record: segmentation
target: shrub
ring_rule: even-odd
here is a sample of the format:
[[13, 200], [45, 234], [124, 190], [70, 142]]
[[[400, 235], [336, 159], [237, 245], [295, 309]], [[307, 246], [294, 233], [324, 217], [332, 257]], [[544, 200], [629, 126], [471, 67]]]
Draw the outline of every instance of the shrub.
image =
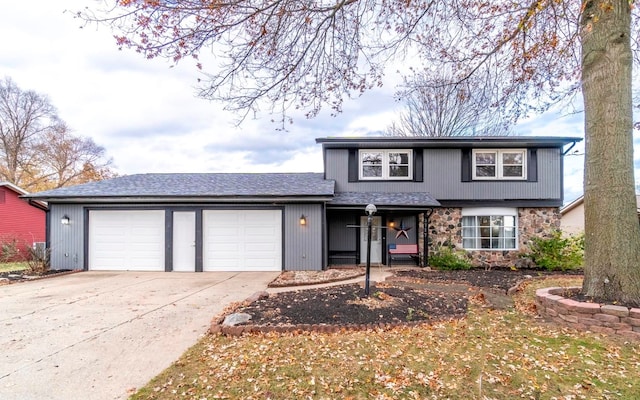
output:
[[556, 230], [547, 238], [533, 238], [530, 247], [530, 252], [522, 256], [529, 258], [538, 266], [550, 270], [563, 270], [574, 269], [582, 266], [584, 262], [584, 234], [573, 236], [563, 237], [561, 231]]
[[24, 272], [28, 275], [43, 275], [47, 273], [50, 268], [50, 249], [35, 248], [29, 247], [29, 259], [27, 262], [27, 267]]
[[0, 263], [4, 263], [9, 262], [21, 260], [21, 254], [20, 250], [21, 244], [17, 238], [9, 237], [0, 238]]
[[466, 257], [465, 252], [457, 251], [451, 246], [438, 246], [429, 257], [429, 265], [435, 268], [443, 270], [466, 270], [471, 268], [471, 264]]

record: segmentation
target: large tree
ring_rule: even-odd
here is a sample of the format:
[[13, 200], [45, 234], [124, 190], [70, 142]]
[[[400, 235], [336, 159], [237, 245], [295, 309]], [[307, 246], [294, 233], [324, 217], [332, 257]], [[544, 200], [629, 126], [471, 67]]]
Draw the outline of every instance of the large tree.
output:
[[492, 78], [490, 73], [479, 74], [459, 82], [449, 74], [438, 71], [426, 71], [407, 77], [398, 95], [399, 99], [405, 104], [405, 109], [399, 114], [398, 119], [390, 125], [385, 133], [390, 136], [422, 136], [426, 137], [475, 136], [503, 136], [509, 134], [511, 122], [497, 104], [492, 104], [493, 99], [490, 90]]
[[71, 134], [68, 127], [58, 116], [56, 110], [47, 97], [30, 90], [22, 90], [8, 77], [0, 82], [0, 181], [8, 181], [29, 191], [45, 190], [103, 179], [114, 176], [111, 166], [112, 160], [106, 157], [104, 148], [95, 144], [92, 139], [75, 136]]
[[39, 141], [39, 137], [49, 130], [55, 130], [60, 123], [56, 111], [47, 98], [33, 91], [24, 91], [15, 84], [12, 79], [5, 77], [0, 83], [0, 179], [19, 185], [24, 182], [25, 172], [33, 168], [35, 153], [31, 150]]
[[342, 0], [310, 2], [295, 0], [239, 0], [227, 2], [212, 0], [119, 0], [106, 13], [80, 14], [83, 19], [111, 24], [117, 31], [117, 44], [134, 48], [148, 57], [166, 57], [176, 61], [210, 52], [198, 67], [208, 71], [200, 94], [205, 97], [224, 100], [231, 109], [248, 111], [264, 103], [285, 115], [291, 106], [303, 108], [313, 117], [324, 104], [340, 112], [344, 98], [381, 84], [385, 66], [394, 61], [415, 62], [452, 71], [458, 83], [470, 78], [480, 70], [491, 70], [499, 77], [491, 91], [495, 102], [505, 108], [513, 119], [546, 109], [549, 105], [581, 90], [584, 100], [586, 149], [585, 166], [586, 256], [584, 294], [640, 306], [640, 231], [635, 210], [632, 149], [631, 74], [633, 53], [631, 45], [638, 40], [638, 14], [632, 0], [491, 0], [487, 1], [471, 0]]

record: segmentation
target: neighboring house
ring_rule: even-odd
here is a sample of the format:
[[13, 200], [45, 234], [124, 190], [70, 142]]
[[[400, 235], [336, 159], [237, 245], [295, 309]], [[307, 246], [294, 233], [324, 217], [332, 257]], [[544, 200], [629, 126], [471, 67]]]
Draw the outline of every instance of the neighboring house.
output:
[[414, 138], [369, 137], [365, 138], [320, 138], [324, 159], [324, 173], [260, 174], [149, 174], [125, 176], [109, 180], [33, 194], [26, 197], [49, 202], [51, 259], [53, 268], [109, 270], [117, 269], [173, 271], [266, 270], [320, 270], [332, 264], [352, 264], [366, 262], [366, 204], [373, 203], [378, 208], [373, 218], [371, 263], [388, 264], [388, 247], [397, 244], [417, 245], [421, 256], [438, 245], [446, 242], [468, 251], [476, 265], [511, 265], [532, 237], [545, 235], [559, 227], [559, 209], [563, 201], [563, 156], [566, 146], [582, 140], [568, 137], [472, 137]]
[[[581, 196], [560, 209], [561, 219], [561, 230], [565, 233], [571, 235], [582, 233], [584, 232], [584, 196]], [[636, 195], [636, 202], [638, 216], [640, 220], [640, 195]]]
[[38, 245], [42, 246], [46, 239], [46, 204], [39, 201], [26, 201], [18, 198], [29, 193], [9, 182], [0, 182], [0, 259], [14, 261], [24, 259], [29, 255], [28, 248]]

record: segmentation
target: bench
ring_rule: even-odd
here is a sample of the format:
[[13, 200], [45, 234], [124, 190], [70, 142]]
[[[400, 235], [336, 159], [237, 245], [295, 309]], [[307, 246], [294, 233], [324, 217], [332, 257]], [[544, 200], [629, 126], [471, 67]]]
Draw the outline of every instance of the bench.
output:
[[[388, 266], [391, 267], [392, 265], [392, 260], [394, 260], [394, 256], [409, 256], [418, 266], [420, 261], [418, 246], [417, 244], [390, 244], [388, 251]], [[395, 258], [396, 260], [399, 258]]]
[[329, 264], [336, 265], [357, 265], [357, 251], [331, 251], [329, 255]]

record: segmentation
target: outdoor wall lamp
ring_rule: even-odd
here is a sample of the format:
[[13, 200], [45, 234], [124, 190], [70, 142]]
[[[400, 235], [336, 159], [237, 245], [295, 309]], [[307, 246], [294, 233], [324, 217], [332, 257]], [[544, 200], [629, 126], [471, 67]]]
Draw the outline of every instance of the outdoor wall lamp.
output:
[[64, 225], [69, 225], [70, 223], [70, 218], [66, 215], [64, 215], [61, 219], [61, 223]]
[[307, 224], [307, 220], [305, 215], [303, 214], [302, 214], [299, 220], [299, 224], [302, 226], [305, 226]]
[[388, 224], [389, 227], [394, 228], [395, 226], [395, 221], [392, 219], [391, 219]]

